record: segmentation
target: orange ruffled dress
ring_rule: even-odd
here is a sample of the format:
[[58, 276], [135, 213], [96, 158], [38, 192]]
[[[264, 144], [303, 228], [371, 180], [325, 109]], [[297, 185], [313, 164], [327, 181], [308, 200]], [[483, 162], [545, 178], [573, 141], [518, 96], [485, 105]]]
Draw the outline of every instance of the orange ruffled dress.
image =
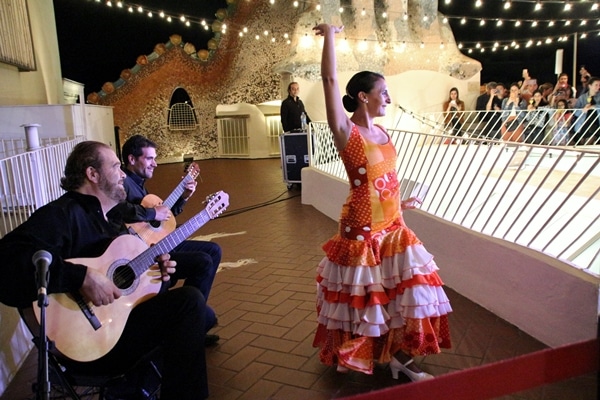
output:
[[400, 206], [399, 184], [396, 172], [396, 150], [390, 139], [385, 146], [369, 142], [360, 135], [357, 127], [353, 126], [346, 148], [340, 153], [350, 181], [350, 193], [342, 209], [338, 233], [323, 246], [326, 255], [317, 268], [318, 291], [317, 296], [318, 326], [313, 345], [320, 348], [320, 361], [327, 365], [339, 365], [371, 375], [375, 361], [382, 363], [389, 362], [394, 353], [401, 350], [413, 356], [439, 353], [441, 348], [451, 348], [447, 314], [452, 311], [432, 255], [426, 251], [421, 242], [405, 224]]

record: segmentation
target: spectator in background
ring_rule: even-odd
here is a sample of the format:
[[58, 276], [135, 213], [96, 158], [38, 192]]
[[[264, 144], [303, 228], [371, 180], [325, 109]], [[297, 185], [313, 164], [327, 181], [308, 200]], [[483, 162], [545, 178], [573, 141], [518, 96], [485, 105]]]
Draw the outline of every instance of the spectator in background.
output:
[[300, 132], [304, 131], [304, 127], [302, 125], [301, 117], [304, 112], [306, 119], [306, 124], [310, 123], [311, 121], [307, 114], [303, 102], [298, 98], [299, 90], [299, 84], [296, 82], [291, 82], [288, 86], [288, 96], [282, 103], [280, 109], [280, 115], [284, 133], [285, 132]]
[[572, 114], [571, 112], [567, 110], [568, 105], [566, 99], [559, 99], [556, 104], [556, 109], [553, 115], [552, 137], [551, 144], [556, 146], [563, 145], [567, 145], [569, 142], [569, 132], [571, 124]]
[[525, 115], [523, 111], [527, 109], [527, 103], [521, 99], [519, 85], [515, 82], [510, 85], [509, 97], [503, 99], [502, 106], [502, 121], [501, 132], [503, 140], [508, 141], [521, 142], [523, 129], [524, 129], [523, 122]]
[[551, 82], [547, 82], [541, 85], [540, 85], [538, 89], [539, 89], [542, 95], [542, 99], [548, 104], [552, 103], [551, 102], [551, 96], [554, 91], [554, 86]]
[[479, 121], [482, 122], [483, 136], [494, 139], [496, 137], [499, 126], [498, 121], [499, 123], [500, 116], [496, 111], [501, 110], [502, 101], [504, 89], [503, 85], [492, 81], [486, 85], [486, 92], [478, 97], [476, 103], [476, 110], [480, 111], [479, 116]]
[[563, 99], [567, 100], [567, 104], [570, 105], [574, 104], [574, 88], [572, 88], [568, 81], [569, 77], [567, 73], [561, 73], [555, 86], [554, 87], [550, 100], [550, 105], [554, 106], [554, 105], [558, 100]]
[[541, 90], [536, 90], [529, 101], [527, 107], [527, 112], [525, 116], [524, 140], [526, 143], [541, 144], [544, 142], [545, 134], [545, 129], [549, 118], [548, 115], [548, 104], [543, 100]]
[[523, 69], [522, 74], [523, 79], [522, 84], [520, 87], [521, 98], [527, 102], [529, 101], [535, 91], [538, 87], [537, 80], [531, 77], [529, 73], [528, 69]]
[[463, 101], [459, 98], [458, 88], [454, 87], [450, 89], [448, 101], [444, 102], [443, 109], [446, 113], [445, 120], [445, 125], [450, 128], [450, 131], [453, 136], [462, 136], [462, 125], [463, 117], [465, 109], [465, 105]]
[[576, 111], [574, 113], [577, 118], [575, 124], [575, 133], [571, 141], [572, 145], [596, 144], [600, 139], [600, 78], [596, 77], [590, 77], [588, 87], [588, 92], [579, 96], [575, 104]]
[[[478, 96], [476, 100], [476, 111], [486, 111], [486, 106], [488, 101], [492, 96], [493, 92], [496, 90], [497, 82], [492, 81], [487, 83], [485, 92]], [[485, 113], [481, 113], [479, 119], [483, 121], [487, 117]]]
[[587, 93], [588, 89], [588, 85], [591, 75], [586, 68], [585, 65], [581, 65], [579, 72], [580, 76], [580, 82], [581, 84], [580, 88], [577, 93], [578, 95], [579, 96], [585, 93]]

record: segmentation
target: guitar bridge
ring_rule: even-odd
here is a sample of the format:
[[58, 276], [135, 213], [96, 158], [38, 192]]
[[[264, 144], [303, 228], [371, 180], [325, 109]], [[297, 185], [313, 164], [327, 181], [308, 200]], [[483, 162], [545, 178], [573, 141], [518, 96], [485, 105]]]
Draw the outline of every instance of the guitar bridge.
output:
[[89, 305], [83, 298], [80, 293], [71, 293], [76, 302], [79, 307], [88, 321], [90, 323], [94, 330], [98, 330], [102, 325], [98, 318], [96, 316], [93, 310]]

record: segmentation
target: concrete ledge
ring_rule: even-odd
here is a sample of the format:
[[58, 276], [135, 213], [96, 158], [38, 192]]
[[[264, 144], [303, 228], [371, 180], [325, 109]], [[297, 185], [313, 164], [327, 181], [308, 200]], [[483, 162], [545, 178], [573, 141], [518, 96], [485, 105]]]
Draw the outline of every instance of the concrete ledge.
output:
[[[593, 276], [570, 265], [538, 252], [503, 240], [486, 236], [418, 210], [405, 212], [404, 217], [408, 225], [424, 243], [426, 247], [436, 258], [442, 279], [451, 288], [549, 346], [554, 347], [595, 338], [597, 334], [600, 280]], [[302, 203], [310, 205], [336, 221], [348, 193], [348, 183], [328, 176], [310, 167], [302, 169]]]

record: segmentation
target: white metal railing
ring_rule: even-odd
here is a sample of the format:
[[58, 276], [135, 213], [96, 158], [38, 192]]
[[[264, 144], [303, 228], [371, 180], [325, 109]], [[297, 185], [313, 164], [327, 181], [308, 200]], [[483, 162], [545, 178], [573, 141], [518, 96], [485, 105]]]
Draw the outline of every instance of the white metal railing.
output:
[[[564, 146], [551, 146], [516, 143], [472, 135], [469, 139], [460, 139], [461, 145], [452, 145], [452, 136], [445, 134], [427, 119], [411, 114], [410, 118], [418, 119], [424, 128], [421, 133], [393, 129], [388, 131], [398, 151], [398, 170], [403, 198], [417, 195], [423, 199], [422, 210], [475, 231], [531, 248], [565, 261], [596, 276], [600, 275], [600, 152], [593, 148]], [[314, 149], [311, 158], [311, 166], [337, 178], [348, 179], [326, 123], [310, 123]]]
[[540, 107], [534, 110], [515, 110], [515, 115], [511, 116], [510, 111], [467, 111], [430, 113], [422, 117], [424, 122], [442, 133], [462, 138], [494, 138], [533, 144], [545, 144], [561, 146], [568, 145], [572, 146], [595, 145], [600, 145], [600, 129], [598, 125], [600, 114], [596, 108], [585, 113], [580, 109], [564, 109], [560, 110], [550, 107]]
[[38, 208], [59, 197], [65, 192], [60, 187], [60, 179], [63, 175], [64, 167], [67, 158], [74, 146], [83, 140], [83, 136], [32, 151], [19, 154], [0, 160], [0, 236], [3, 236], [25, 221]]
[[[25, 137], [21, 138], [4, 138], [0, 139], [0, 159], [2, 159], [16, 155], [21, 154], [26, 152], [27, 146], [27, 142]], [[71, 137], [55, 137], [51, 138], [40, 138], [39, 140], [41, 147], [49, 146], [69, 141], [74, 139]]]

